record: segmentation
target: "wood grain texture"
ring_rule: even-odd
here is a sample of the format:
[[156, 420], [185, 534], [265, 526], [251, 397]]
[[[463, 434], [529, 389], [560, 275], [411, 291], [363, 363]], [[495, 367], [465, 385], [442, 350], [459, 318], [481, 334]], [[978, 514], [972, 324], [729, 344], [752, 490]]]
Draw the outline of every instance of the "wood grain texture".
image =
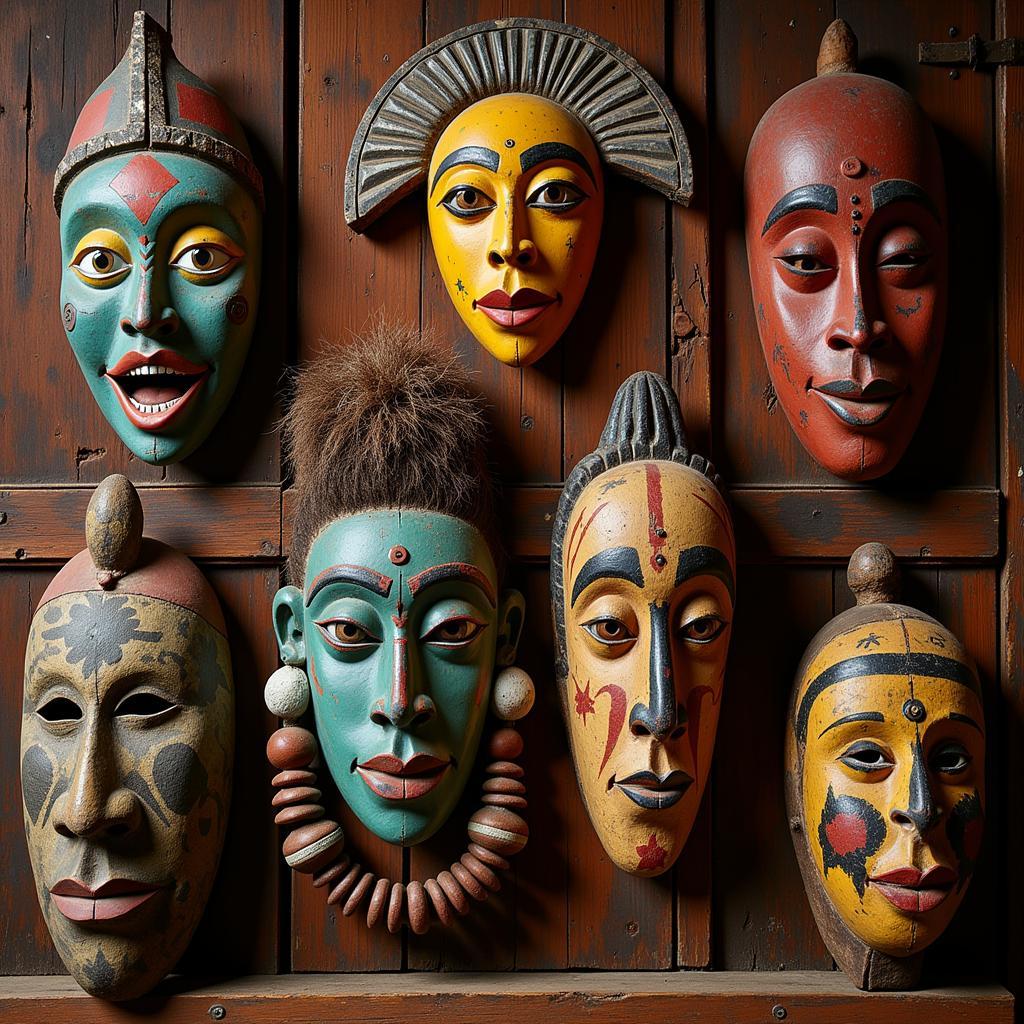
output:
[[326, 1024], [373, 1021], [377, 1024], [432, 1024], [441, 1019], [477, 1024], [506, 1024], [510, 1012], [555, 1024], [620, 1024], [625, 1020], [700, 1020], [702, 1024], [762, 1024], [779, 1018], [776, 1006], [785, 1011], [785, 1020], [794, 1024], [844, 1024], [867, 1015], [890, 1024], [914, 1024], [923, 1020], [968, 1020], [973, 1024], [1010, 1024], [1014, 998], [1000, 986], [945, 987], [914, 993], [859, 993], [840, 974], [816, 972], [702, 974], [606, 973], [532, 973], [516, 975], [410, 975], [390, 977], [386, 989], [360, 975], [253, 977], [199, 986], [166, 982], [163, 991], [131, 1007], [120, 1008], [86, 996], [67, 979], [9, 978], [0, 982], [0, 1023], [22, 1024], [26, 1012], [51, 1015], [70, 1024], [88, 1024], [129, 1019], [158, 1010], [162, 1024], [191, 1024], [206, 1019], [215, 1004], [227, 1010], [223, 1020], [260, 1024], [313, 1020]]

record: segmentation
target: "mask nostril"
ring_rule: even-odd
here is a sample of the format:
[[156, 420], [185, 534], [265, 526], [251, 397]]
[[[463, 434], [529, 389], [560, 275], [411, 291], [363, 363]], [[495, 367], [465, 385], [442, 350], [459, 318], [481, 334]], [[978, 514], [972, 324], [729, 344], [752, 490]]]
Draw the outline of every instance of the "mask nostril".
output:
[[492, 250], [488, 255], [488, 260], [492, 266], [497, 267], [503, 265], [505, 261], [501, 255], [496, 251]]
[[630, 724], [630, 730], [633, 735], [639, 737], [650, 735], [650, 730], [647, 728], [639, 721], [635, 721]]

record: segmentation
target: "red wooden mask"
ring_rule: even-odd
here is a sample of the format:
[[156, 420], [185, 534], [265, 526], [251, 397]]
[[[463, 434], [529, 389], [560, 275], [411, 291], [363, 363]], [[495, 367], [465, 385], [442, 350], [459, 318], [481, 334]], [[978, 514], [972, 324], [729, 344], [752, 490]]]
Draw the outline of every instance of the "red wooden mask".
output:
[[871, 480], [889, 472], [902, 456], [921, 417], [937, 369], [944, 328], [947, 263], [945, 197], [941, 161], [933, 129], [909, 93], [882, 79], [855, 73], [856, 41], [845, 22], [837, 20], [827, 30], [819, 53], [817, 77], [784, 94], [765, 114], [752, 137], [745, 168], [746, 244], [759, 333], [773, 387], [791, 425], [809, 454], [833, 475], [851, 480]]

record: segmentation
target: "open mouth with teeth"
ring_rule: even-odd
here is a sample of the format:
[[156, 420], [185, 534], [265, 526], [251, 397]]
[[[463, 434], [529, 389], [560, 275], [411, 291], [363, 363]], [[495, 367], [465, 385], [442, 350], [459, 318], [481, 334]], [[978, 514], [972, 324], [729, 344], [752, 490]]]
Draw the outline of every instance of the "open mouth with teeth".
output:
[[192, 363], [174, 351], [164, 349], [147, 356], [137, 352], [129, 352], [104, 374], [111, 384], [122, 408], [130, 421], [142, 430], [160, 431], [179, 415], [199, 391], [210, 372], [210, 367]]

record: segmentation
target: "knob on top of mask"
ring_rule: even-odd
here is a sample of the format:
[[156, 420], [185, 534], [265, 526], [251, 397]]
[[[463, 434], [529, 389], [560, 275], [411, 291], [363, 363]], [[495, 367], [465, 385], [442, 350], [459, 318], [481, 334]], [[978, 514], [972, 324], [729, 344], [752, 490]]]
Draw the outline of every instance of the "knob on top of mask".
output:
[[848, 73], [857, 71], [858, 45], [857, 40], [849, 25], [843, 19], [835, 19], [827, 28], [820, 45], [816, 68], [817, 77], [835, 73]]
[[899, 599], [900, 585], [900, 572], [893, 552], [883, 544], [871, 542], [859, 546], [851, 556], [847, 571], [848, 585], [856, 597], [858, 606], [894, 602]]
[[102, 480], [90, 500], [86, 515], [86, 541], [96, 571], [97, 579], [103, 589], [109, 589], [135, 565], [138, 559], [142, 539], [144, 519], [142, 506], [136, 489], [126, 477], [120, 474], [114, 474]]

